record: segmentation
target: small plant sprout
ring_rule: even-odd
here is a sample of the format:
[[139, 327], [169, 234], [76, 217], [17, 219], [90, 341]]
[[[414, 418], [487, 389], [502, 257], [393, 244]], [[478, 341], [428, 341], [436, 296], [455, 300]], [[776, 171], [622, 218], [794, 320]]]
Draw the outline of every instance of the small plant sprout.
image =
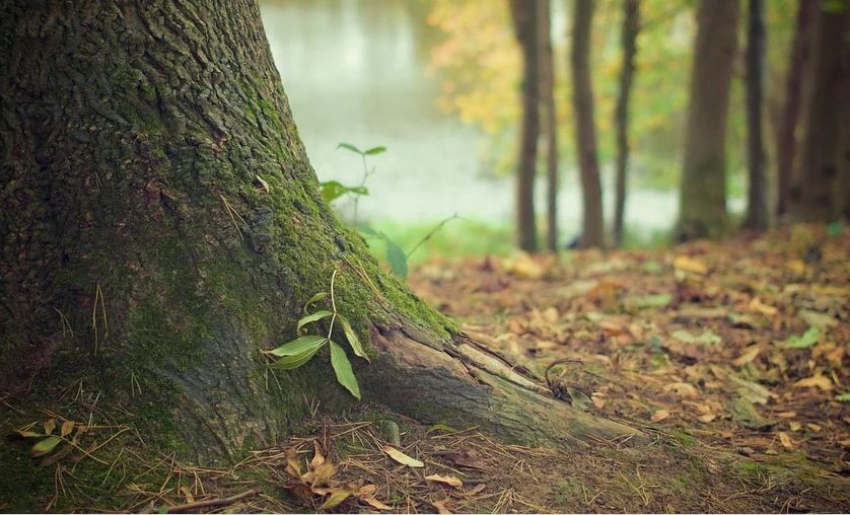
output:
[[365, 186], [367, 179], [374, 174], [374, 168], [370, 169], [367, 162], [367, 156], [372, 156], [380, 154], [386, 151], [386, 147], [382, 146], [374, 147], [363, 151], [351, 143], [338, 143], [338, 149], [343, 148], [359, 155], [361, 158], [363, 166], [363, 175], [359, 185], [353, 186], [347, 186], [335, 180], [321, 182], [320, 185], [322, 195], [324, 200], [329, 203], [344, 195], [349, 194], [354, 195], [354, 217], [353, 224], [356, 228], [358, 220], [358, 209], [359, 197], [368, 195], [369, 191]]
[[[332, 340], [333, 331], [337, 321], [355, 355], [370, 361], [356, 333], [347, 318], [337, 311], [334, 286], [338, 270], [334, 270], [331, 278], [329, 292], [318, 292], [304, 306], [305, 315], [297, 322], [297, 332], [300, 333], [305, 326], [328, 319], [327, 332], [320, 334], [307, 334], [265, 353], [281, 358], [270, 367], [285, 370], [293, 370], [307, 363], [324, 345], [329, 345], [331, 364], [336, 376], [337, 381], [360, 401], [361, 397], [359, 386], [346, 353], [342, 346]], [[317, 310], [311, 313], [307, 311], [314, 304], [329, 297], [330, 309]]]

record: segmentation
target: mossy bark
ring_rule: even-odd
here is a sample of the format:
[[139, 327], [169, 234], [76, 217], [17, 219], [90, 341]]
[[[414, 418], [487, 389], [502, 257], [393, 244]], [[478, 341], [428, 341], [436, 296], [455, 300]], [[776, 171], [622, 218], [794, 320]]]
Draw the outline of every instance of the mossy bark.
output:
[[535, 381], [464, 339], [446, 318], [428, 308], [399, 281], [383, 273], [358, 235], [342, 225], [318, 194], [317, 180], [299, 138], [253, 0], [235, 0], [218, 4], [193, 0], [59, 3], [8, 1], [0, 21], [0, 201], [5, 208], [0, 216], [0, 335], [0, 390], [33, 405], [50, 407], [64, 399], [62, 391], [75, 383], [98, 393], [98, 409], [136, 427], [148, 441], [204, 462], [235, 457], [247, 448], [279, 439], [315, 400], [330, 411], [351, 406], [350, 398], [335, 381], [326, 356], [320, 355], [298, 371], [272, 374], [260, 352], [292, 339], [305, 300], [324, 290], [336, 269], [336, 303], [370, 347], [372, 364], [356, 359], [354, 370], [363, 383], [364, 401], [382, 403], [421, 420], [453, 420], [486, 427], [520, 440], [551, 443], [578, 438], [634, 436], [629, 428], [574, 412], [566, 403], [552, 399]]
[[677, 234], [679, 240], [721, 236], [728, 228], [728, 217], [726, 203], [726, 163], [725, 146], [730, 84], [733, 64], [737, 51], [737, 37], [739, 13], [739, 0], [723, 0], [719, 2], [700, 0], [697, 10], [697, 31], [691, 76], [684, 156], [684, 162], [680, 194], [680, 209]]

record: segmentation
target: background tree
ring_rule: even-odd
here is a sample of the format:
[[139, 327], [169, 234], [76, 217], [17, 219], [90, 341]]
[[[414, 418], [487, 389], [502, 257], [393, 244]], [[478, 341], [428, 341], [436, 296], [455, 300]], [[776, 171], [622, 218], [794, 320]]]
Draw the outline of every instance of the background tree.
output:
[[555, 253], [558, 249], [558, 213], [557, 204], [559, 183], [558, 172], [558, 154], [557, 123], [555, 97], [555, 77], [554, 60], [551, 36], [551, 0], [537, 0], [539, 12], [538, 20], [540, 74], [541, 107], [546, 154], [547, 214], [547, 249]]
[[629, 104], [635, 67], [634, 62], [636, 51], [636, 42], [640, 26], [640, 0], [626, 0], [623, 5], [623, 17], [621, 33], [622, 62], [619, 80], [619, 89], [615, 115], [616, 121], [617, 152], [616, 169], [616, 198], [613, 234], [615, 247], [622, 246], [627, 187], [627, 174], [629, 163]]
[[785, 101], [779, 130], [777, 136], [778, 201], [777, 211], [780, 216], [786, 214], [790, 208], [794, 184], [796, 151], [798, 144], [797, 131], [803, 96], [804, 72], [807, 68], [809, 60], [810, 35], [813, 24], [812, 20], [818, 5], [818, 0], [800, 0], [798, 7], [785, 87]]
[[739, 11], [739, 0], [700, 0], [697, 9], [697, 32], [694, 48], [694, 59], [691, 75], [684, 155], [684, 164], [680, 192], [680, 215], [677, 232], [678, 239], [684, 239], [720, 236], [726, 229], [728, 223], [726, 205], [726, 165], [725, 144], [730, 85], [733, 63], [737, 50], [737, 34]]
[[816, 12], [815, 41], [813, 47], [812, 72], [807, 90], [808, 99], [801, 153], [801, 182], [799, 202], [792, 202], [792, 213], [797, 220], [827, 222], [837, 216], [838, 208], [835, 196], [839, 166], [840, 138], [842, 105], [847, 94], [843, 88], [846, 56], [850, 50], [850, 39], [846, 36], [850, 25], [850, 10], [843, 4], [829, 8], [826, 4]]
[[[134, 426], [149, 445], [203, 461], [231, 457], [280, 437], [308, 410], [305, 399], [317, 401], [329, 412], [350, 406], [352, 397], [335, 382], [324, 349], [302, 368], [274, 375], [261, 351], [293, 339], [306, 302], [317, 292], [329, 291], [332, 276], [335, 305], [363, 341], [372, 363], [351, 356], [364, 398], [427, 422], [477, 425], [521, 440], [541, 442], [632, 434], [633, 430], [573, 410], [524, 373], [470, 340], [394, 278], [383, 273], [358, 234], [343, 226], [320, 196], [317, 180], [299, 137], [253, 0], [236, 0], [216, 5], [198, 0], [97, 4], [16, 1], [6, 2], [0, 22], [0, 200], [0, 276], [0, 391], [14, 395], [20, 405], [50, 408], [61, 401], [63, 414], [88, 418], [91, 410], [85, 399], [70, 402], [62, 392], [75, 383], [98, 400], [94, 418]], [[18, 454], [0, 449], [2, 459], [17, 459]], [[345, 341], [338, 323], [330, 337]]]
[[519, 248], [531, 252], [538, 251], [534, 199], [534, 191], [536, 171], [537, 146], [540, 129], [539, 111], [540, 99], [540, 73], [537, 30], [538, 26], [538, 0], [509, 0], [517, 40], [521, 48], [523, 67], [521, 92], [522, 102], [522, 121], [517, 173], [516, 208], [518, 239]]
[[769, 222], [768, 193], [763, 132], [763, 117], [765, 62], [765, 12], [763, 0], [749, 0], [748, 11], [746, 59], [746, 101], [748, 176], [749, 180], [747, 212], [744, 226], [749, 229], [759, 231], [767, 229]]
[[589, 65], [591, 32], [594, 4], [593, 0], [576, 0], [573, 20], [571, 57], [570, 62], [573, 81], [573, 95], [572, 99], [575, 116], [576, 151], [578, 155], [583, 197], [583, 223], [581, 239], [581, 246], [585, 248], [600, 247], [604, 246], [604, 225], [602, 205], [602, 193], [597, 152], [592, 85]]

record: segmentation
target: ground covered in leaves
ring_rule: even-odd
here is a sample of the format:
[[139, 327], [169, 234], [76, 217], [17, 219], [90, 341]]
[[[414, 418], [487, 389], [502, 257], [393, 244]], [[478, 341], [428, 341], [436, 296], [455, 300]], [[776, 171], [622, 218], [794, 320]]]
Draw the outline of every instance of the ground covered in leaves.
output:
[[[639, 428], [652, 437], [652, 445], [633, 447], [627, 442], [600, 442], [568, 449], [529, 448], [498, 441], [471, 428], [424, 425], [364, 404], [344, 419], [328, 420], [318, 412], [287, 442], [250, 453], [244, 461], [227, 469], [195, 468], [166, 455], [151, 455], [130, 429], [69, 420], [52, 411], [23, 431], [45, 451], [38, 457], [54, 474], [37, 507], [44, 511], [217, 512], [495, 512], [850, 512], [850, 326], [850, 233], [798, 226], [763, 239], [691, 244], [670, 250], [631, 252], [576, 252], [556, 257], [477, 258], [455, 261], [433, 260], [412, 270], [412, 288], [478, 340], [534, 372], [568, 403]], [[0, 511], [21, 509], [20, 500], [0, 498]], [[50, 447], [45, 432], [59, 437], [58, 446]], [[31, 460], [24, 444], [21, 460]]]

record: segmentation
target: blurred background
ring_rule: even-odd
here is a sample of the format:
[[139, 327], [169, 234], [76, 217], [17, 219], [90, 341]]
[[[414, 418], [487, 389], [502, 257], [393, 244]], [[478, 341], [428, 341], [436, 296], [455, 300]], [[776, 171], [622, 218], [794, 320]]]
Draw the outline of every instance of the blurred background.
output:
[[[357, 223], [378, 228], [407, 248], [433, 226], [456, 212], [462, 219], [446, 225], [413, 259], [423, 259], [431, 252], [465, 255], [507, 252], [514, 247], [515, 189], [522, 116], [522, 55], [509, 2], [493, 0], [260, 0], [265, 29], [301, 135], [320, 180], [359, 185], [364, 171], [360, 156], [337, 146], [343, 141], [364, 149], [384, 145], [387, 151], [367, 158], [369, 195], [359, 199]], [[627, 136], [630, 141], [628, 200], [625, 205], [623, 246], [652, 246], [668, 241], [678, 216], [689, 85], [697, 26], [697, 3], [684, 0], [641, 0]], [[614, 217], [616, 144], [615, 113], [623, 60], [622, 42], [624, 0], [599, 0], [594, 3], [589, 53], [603, 211], [608, 226]], [[552, 0], [548, 9], [553, 57], [559, 186], [557, 204], [559, 246], [566, 246], [582, 232], [582, 202], [569, 65], [573, 15], [572, 2]], [[762, 5], [766, 37], [762, 102], [765, 153], [774, 153], [785, 100], [785, 84], [800, 2], [789, 0], [769, 0]], [[733, 56], [726, 136], [726, 204], [732, 219], [740, 218], [746, 206], [747, 150], [745, 91], [746, 3], [741, 4], [737, 53]], [[546, 156], [539, 152], [534, 195], [537, 217], [545, 227]], [[334, 200], [342, 216], [353, 222], [353, 195]], [[773, 180], [768, 192], [775, 201], [776, 186]]]

